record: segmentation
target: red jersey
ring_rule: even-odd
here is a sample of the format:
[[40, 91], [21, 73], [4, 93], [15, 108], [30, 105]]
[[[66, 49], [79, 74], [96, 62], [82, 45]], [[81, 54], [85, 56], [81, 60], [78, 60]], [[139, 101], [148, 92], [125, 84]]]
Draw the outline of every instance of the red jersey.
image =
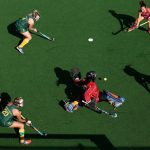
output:
[[86, 84], [86, 92], [85, 90], [83, 97], [84, 95], [84, 99], [87, 103], [88, 102], [92, 99], [95, 99], [97, 103], [99, 101], [100, 93], [100, 91], [98, 87], [95, 82], [92, 82], [92, 81]]
[[150, 13], [148, 8], [146, 8], [146, 12], [141, 12], [141, 16], [142, 16], [146, 19], [148, 19], [150, 17]]

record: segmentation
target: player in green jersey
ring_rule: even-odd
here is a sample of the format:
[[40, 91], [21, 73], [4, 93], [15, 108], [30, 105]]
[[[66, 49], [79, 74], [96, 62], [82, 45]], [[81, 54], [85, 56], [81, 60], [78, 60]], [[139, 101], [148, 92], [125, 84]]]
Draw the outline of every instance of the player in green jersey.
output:
[[15, 48], [19, 51], [19, 52], [23, 54], [24, 53], [23, 48], [32, 38], [32, 36], [30, 32], [28, 31], [32, 31], [37, 32], [37, 29], [35, 28], [34, 27], [35, 22], [39, 20], [40, 16], [40, 13], [36, 10], [34, 10], [34, 11], [26, 16], [26, 17], [18, 19], [15, 24], [15, 25], [17, 32], [18, 32], [23, 35], [24, 38], [20, 45]]
[[31, 143], [31, 140], [29, 139], [25, 139], [24, 137], [25, 133], [24, 124], [28, 125], [29, 126], [31, 125], [31, 121], [26, 119], [23, 119], [21, 116], [21, 112], [19, 111], [19, 107], [23, 107], [23, 102], [25, 101], [21, 98], [23, 97], [18, 97], [14, 99], [14, 101], [8, 103], [0, 112], [0, 126], [5, 127], [13, 128], [17, 128], [19, 129], [20, 141], [21, 144], [25, 144], [27, 145]]

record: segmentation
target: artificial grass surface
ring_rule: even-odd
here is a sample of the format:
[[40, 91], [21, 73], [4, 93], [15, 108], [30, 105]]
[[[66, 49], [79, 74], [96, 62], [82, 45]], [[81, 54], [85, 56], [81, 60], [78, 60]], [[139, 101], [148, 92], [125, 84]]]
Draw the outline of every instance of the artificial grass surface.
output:
[[[108, 141], [112, 144], [109, 148], [124, 148], [142, 149], [142, 147], [149, 148], [150, 144], [149, 131], [149, 127], [150, 123], [149, 118], [150, 111], [149, 110], [150, 103], [149, 98], [149, 92], [144, 88], [131, 76], [124, 72], [125, 65], [131, 65], [132, 68], [143, 74], [149, 75], [149, 65], [150, 61], [149, 56], [149, 44], [150, 36], [141, 30], [138, 30], [128, 33], [122, 31], [115, 35], [113, 33], [120, 30], [120, 25], [118, 19], [111, 14], [110, 9], [119, 14], [129, 15], [135, 18], [137, 15], [138, 5], [136, 0], [130, 1], [121, 0], [116, 2], [109, 0], [105, 1], [93, 0], [95, 1], [85, 0], [78, 1], [72, 0], [51, 0], [23, 1], [15, 0], [11, 1], [7, 0], [0, 0], [1, 10], [1, 42], [0, 47], [1, 51], [0, 60], [0, 92], [6, 92], [10, 95], [12, 99], [18, 96], [22, 96], [25, 100], [25, 105], [22, 111], [39, 129], [47, 132], [51, 135], [56, 135], [56, 138], [42, 139], [33, 137], [33, 143], [28, 147], [48, 147], [52, 149], [57, 148], [68, 148], [73, 149], [73, 147], [78, 149], [91, 147], [92, 148], [108, 148], [104, 143]], [[113, 119], [104, 115], [100, 115], [90, 111], [85, 108], [79, 110], [71, 114], [64, 111], [59, 105], [59, 100], [67, 98], [65, 92], [66, 86], [64, 82], [58, 86], [55, 84], [58, 78], [54, 69], [59, 68], [63, 73], [71, 70], [71, 68], [76, 66], [80, 68], [83, 78], [88, 70], [95, 70], [98, 76], [109, 78], [107, 82], [96, 80], [101, 90], [106, 89], [125, 97], [127, 99], [124, 105], [117, 110], [118, 114], [118, 119]], [[35, 35], [30, 43], [24, 49], [26, 54], [20, 55], [14, 48], [20, 39], [8, 33], [7, 29], [8, 25], [15, 21], [18, 17], [22, 17], [34, 9], [38, 9], [41, 14], [41, 19], [37, 22], [36, 27], [44, 33], [55, 38], [55, 42], [50, 42]], [[8, 138], [7, 134], [14, 133], [12, 129], [0, 128], [0, 133], [6, 133], [6, 136], [1, 135], [0, 146], [15, 147], [20, 147], [16, 138]], [[101, 135], [98, 138], [99, 144], [95, 144], [91, 139], [73, 139], [76, 134], [82, 136], [91, 135]], [[112, 107], [105, 103], [102, 103], [98, 105], [104, 109], [111, 111]], [[32, 139], [32, 133], [37, 133], [31, 129], [26, 128], [26, 132]], [[94, 40], [91, 44], [86, 40], [91, 36]], [[67, 140], [68, 134], [72, 136], [72, 140]], [[60, 138], [60, 134], [64, 134], [64, 139]], [[103, 138], [106, 139], [103, 143], [101, 142]]]

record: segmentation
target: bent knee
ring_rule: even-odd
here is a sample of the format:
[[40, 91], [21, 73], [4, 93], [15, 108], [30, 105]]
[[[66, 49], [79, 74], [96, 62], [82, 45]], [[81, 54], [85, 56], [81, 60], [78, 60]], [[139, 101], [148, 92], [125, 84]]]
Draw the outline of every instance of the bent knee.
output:
[[32, 36], [28, 36], [27, 39], [30, 41], [32, 38]]
[[24, 128], [24, 124], [22, 123], [19, 125], [22, 130]]

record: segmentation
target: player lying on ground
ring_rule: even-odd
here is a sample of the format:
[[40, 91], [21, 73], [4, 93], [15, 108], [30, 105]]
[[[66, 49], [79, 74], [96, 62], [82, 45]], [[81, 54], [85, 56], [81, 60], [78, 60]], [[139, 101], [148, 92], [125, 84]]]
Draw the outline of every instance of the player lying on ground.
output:
[[19, 51], [19, 52], [23, 54], [24, 53], [23, 48], [32, 38], [32, 36], [30, 32], [28, 31], [32, 31], [37, 32], [37, 29], [35, 28], [34, 27], [35, 22], [39, 20], [40, 16], [40, 13], [36, 10], [34, 10], [34, 11], [26, 16], [26, 17], [18, 19], [15, 24], [17, 32], [18, 32], [23, 35], [24, 38], [21, 44], [15, 48]]
[[20, 141], [21, 144], [26, 144], [26, 145], [31, 143], [31, 140], [29, 139], [25, 139], [24, 137], [25, 133], [24, 124], [28, 125], [29, 126], [31, 125], [31, 121], [26, 119], [23, 119], [21, 116], [21, 112], [19, 111], [19, 107], [23, 107], [24, 101], [21, 97], [16, 97], [18, 98], [15, 98], [13, 102], [9, 102], [5, 108], [2, 108], [1, 112], [0, 113], [0, 126], [4, 127], [15, 128], [19, 129]]
[[81, 95], [79, 99], [72, 102], [66, 102], [64, 106], [65, 106], [66, 111], [71, 112], [78, 109], [79, 106], [82, 105], [82, 101], [85, 100], [83, 101], [91, 107], [91, 108], [96, 109], [97, 109], [97, 103], [100, 101], [104, 101], [104, 100], [108, 102], [115, 108], [121, 106], [122, 104], [125, 100], [125, 98], [118, 96], [110, 92], [106, 91], [100, 92], [99, 88], [98, 87], [95, 82], [96, 76], [96, 75], [95, 71], [89, 71], [86, 75], [86, 77], [85, 78], [81, 80], [76, 74], [74, 78], [73, 77], [74, 82], [77, 86], [81, 86], [85, 89], [84, 90], [82, 97]]
[[124, 103], [125, 99], [124, 97], [121, 97], [111, 92], [104, 90], [103, 90], [101, 98], [102, 100], [107, 101], [111, 104], [114, 108], [115, 109], [120, 106]]
[[[150, 21], [150, 8], [146, 7], [146, 5], [144, 1], [140, 1], [139, 5], [140, 3], [140, 9], [138, 14], [138, 18], [136, 19], [134, 23], [128, 30], [129, 33], [131, 31], [134, 30], [139, 27], [140, 22], [145, 19], [149, 21]], [[150, 35], [150, 22], [148, 22], [148, 32]]]

